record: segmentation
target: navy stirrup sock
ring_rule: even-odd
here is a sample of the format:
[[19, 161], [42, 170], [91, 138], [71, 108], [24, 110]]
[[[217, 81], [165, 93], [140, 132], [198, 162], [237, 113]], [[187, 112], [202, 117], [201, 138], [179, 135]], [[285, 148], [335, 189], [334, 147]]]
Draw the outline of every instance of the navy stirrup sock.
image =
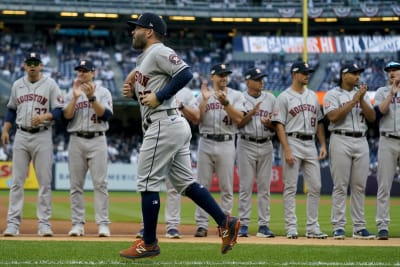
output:
[[207, 189], [202, 186], [196, 182], [187, 187], [185, 191], [185, 195], [191, 199], [200, 207], [213, 217], [219, 226], [224, 226], [226, 222], [226, 216], [220, 207]]
[[157, 241], [156, 234], [158, 220], [158, 216], [160, 208], [160, 201], [159, 192], [149, 192], [141, 192], [142, 200], [142, 211], [144, 230], [143, 241], [144, 239], [145, 244], [150, 245]]

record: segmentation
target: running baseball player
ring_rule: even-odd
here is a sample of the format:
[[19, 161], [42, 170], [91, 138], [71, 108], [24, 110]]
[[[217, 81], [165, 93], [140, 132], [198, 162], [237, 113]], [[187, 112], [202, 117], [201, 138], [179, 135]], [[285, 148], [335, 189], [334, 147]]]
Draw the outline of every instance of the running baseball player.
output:
[[389, 237], [388, 229], [390, 220], [390, 194], [392, 186], [393, 178], [396, 174], [396, 170], [400, 156], [400, 120], [397, 118], [400, 118], [400, 63], [396, 62], [389, 62], [384, 69], [388, 75], [388, 85], [378, 89], [375, 96], [375, 110], [377, 114], [377, 118], [380, 118], [379, 124], [380, 130], [380, 136], [378, 152], [378, 163], [377, 182], [378, 184], [377, 199], [376, 222], [378, 230], [378, 240], [387, 240]]
[[[276, 102], [272, 121], [276, 124], [276, 132], [281, 144], [282, 154], [285, 159], [282, 164], [284, 189], [283, 194], [285, 222], [285, 226], [287, 233], [287, 238], [292, 239], [298, 239], [295, 195], [297, 191], [297, 184], [300, 167], [302, 168], [303, 176], [307, 186], [307, 211], [306, 238], [313, 238], [324, 239], [328, 236], [321, 231], [318, 221], [318, 213], [320, 197], [321, 181], [319, 160], [326, 158], [326, 143], [323, 122], [323, 115], [316, 94], [306, 87], [309, 80], [309, 76], [313, 71], [305, 62], [294, 62], [291, 67], [292, 85], [279, 95]], [[315, 144], [315, 135], [317, 135], [320, 148], [319, 155]]]
[[72, 227], [68, 234], [70, 236], [80, 236], [84, 235], [85, 214], [84, 191], [84, 187], [88, 170], [90, 171], [94, 194], [95, 221], [98, 226], [98, 237], [110, 237], [109, 223], [109, 197], [107, 185], [107, 165], [108, 161], [107, 144], [105, 133], [109, 127], [108, 121], [113, 114], [112, 97], [108, 89], [94, 83], [95, 72], [95, 68], [92, 62], [88, 60], [81, 60], [78, 66], [74, 67], [77, 72], [77, 78], [73, 84], [73, 88], [66, 97], [66, 104], [64, 108], [64, 116], [69, 122], [66, 130], [70, 133], [70, 139], [68, 147], [68, 163], [70, 175], [70, 181], [71, 185], [70, 192]]
[[52, 129], [52, 121], [60, 119], [62, 115], [63, 99], [59, 87], [53, 79], [44, 76], [41, 72], [43, 65], [39, 53], [31, 52], [25, 57], [24, 64], [25, 76], [15, 81], [11, 89], [11, 94], [7, 106], [8, 110], [6, 116], [1, 137], [3, 146], [10, 142], [9, 131], [12, 127], [13, 123], [16, 122], [17, 129], [14, 141], [12, 161], [13, 162], [12, 175], [12, 183], [10, 187], [10, 199], [7, 220], [7, 227], [3, 233], [6, 236], [17, 236], [19, 233], [19, 227], [21, 223], [24, 198], [24, 185], [30, 162], [32, 159], [39, 186], [37, 207], [38, 227], [38, 234], [41, 236], [53, 236], [50, 221], [52, 211], [51, 198], [51, 189], [53, 154]]
[[276, 99], [271, 93], [266, 93], [262, 92], [264, 85], [264, 79], [267, 75], [262, 72], [259, 68], [250, 68], [245, 74], [247, 92], [244, 92], [246, 113], [243, 119], [238, 125], [239, 131], [239, 135], [236, 152], [239, 178], [239, 200], [238, 215], [242, 225], [239, 230], [238, 236], [243, 237], [247, 237], [251, 214], [251, 208], [254, 178], [256, 178], [257, 189], [258, 229], [256, 236], [260, 237], [274, 237], [273, 232], [269, 229], [270, 217], [270, 186], [272, 174], [273, 146], [271, 140], [275, 134], [274, 127], [271, 122], [271, 119]]
[[328, 129], [331, 132], [329, 150], [330, 156], [330, 167], [333, 181], [332, 204], [332, 215], [331, 219], [333, 227], [333, 239], [345, 239], [346, 212], [347, 190], [350, 185], [351, 196], [350, 197], [350, 212], [353, 223], [353, 238], [358, 239], [372, 239], [376, 237], [366, 229], [366, 223], [364, 213], [365, 191], [369, 168], [369, 148], [366, 136], [366, 132], [368, 128], [367, 121], [371, 122], [375, 121], [375, 113], [367, 93], [367, 87], [365, 84], [359, 85], [359, 78], [364, 69], [354, 64], [347, 64], [341, 67], [339, 85], [326, 93], [323, 103], [324, 111], [329, 121]]
[[143, 238], [135, 241], [130, 248], [120, 251], [120, 256], [132, 259], [151, 257], [159, 255], [160, 251], [156, 234], [160, 201], [159, 193], [163, 180], [167, 177], [178, 192], [190, 198], [212, 216], [218, 224], [222, 240], [221, 252], [225, 255], [236, 243], [238, 230], [241, 222], [236, 218], [227, 216], [212, 197], [208, 190], [194, 180], [192, 171], [189, 146], [191, 138], [191, 131], [188, 121], [177, 112], [176, 98], [172, 97], [191, 80], [193, 75], [187, 64], [170, 48], [164, 45], [162, 41], [167, 29], [165, 22], [157, 15], [153, 13], [144, 13], [135, 21], [129, 21], [128, 25], [132, 26], [132, 47], [142, 51], [138, 58], [136, 67], [128, 76], [124, 83], [123, 94], [127, 97], [137, 97], [140, 107], [144, 132], [143, 141], [140, 151], [138, 161], [137, 187], [141, 195], [142, 210], [144, 230]]
[[[227, 87], [228, 75], [232, 73], [225, 64], [217, 64], [212, 67], [211, 71], [212, 89], [208, 89], [206, 80], [202, 84], [201, 93], [198, 97], [198, 103], [200, 111], [199, 131], [200, 135], [197, 166], [199, 183], [208, 189], [211, 183], [213, 172], [217, 173], [219, 185], [221, 193], [221, 205], [223, 210], [227, 215], [231, 214], [233, 206], [233, 177], [235, 154], [235, 146], [234, 142], [237, 129], [237, 124], [242, 120], [245, 111], [244, 106], [245, 100], [242, 93]], [[195, 213], [195, 218], [197, 226], [195, 237], [206, 237], [208, 233], [208, 215], [201, 208], [197, 207]]]

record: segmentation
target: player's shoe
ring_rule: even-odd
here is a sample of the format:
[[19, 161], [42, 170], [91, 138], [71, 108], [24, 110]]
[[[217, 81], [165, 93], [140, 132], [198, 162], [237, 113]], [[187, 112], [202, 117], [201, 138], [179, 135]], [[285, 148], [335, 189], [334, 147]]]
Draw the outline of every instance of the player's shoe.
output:
[[109, 227], [107, 224], [101, 224], [100, 226], [99, 224], [98, 232], [98, 236], [101, 237], [110, 237], [111, 235]]
[[379, 230], [377, 239], [380, 240], [387, 240], [389, 239], [389, 235], [388, 230], [384, 229], [383, 230]]
[[136, 238], [140, 238], [139, 239], [143, 238], [144, 233], [144, 229], [142, 227], [136, 234]]
[[238, 235], [238, 237], [248, 237], [248, 226], [242, 225], [239, 230]]
[[286, 236], [288, 239], [298, 239], [298, 232], [296, 230], [292, 230], [288, 232]]
[[120, 251], [120, 256], [123, 257], [131, 259], [136, 259], [154, 257], [160, 254], [160, 248], [157, 241], [155, 241], [155, 243], [151, 245], [146, 245], [143, 240], [140, 239], [135, 241], [130, 248]]
[[328, 237], [328, 235], [319, 230], [320, 231], [311, 232], [307, 232], [305, 236], [308, 238], [319, 239], [327, 239]]
[[53, 232], [50, 226], [48, 225], [42, 224], [41, 226], [40, 224], [38, 231], [38, 235], [44, 237], [51, 237], [53, 236]]
[[174, 229], [169, 229], [166, 234], [166, 237], [172, 239], [177, 239], [181, 238], [181, 234], [180, 233], [177, 229], [173, 228]]
[[345, 238], [345, 231], [342, 229], [338, 229], [334, 231], [333, 234], [333, 239], [340, 240], [344, 240]]
[[374, 239], [377, 237], [373, 234], [369, 233], [370, 232], [366, 229], [363, 229], [353, 233], [353, 238], [356, 239]]
[[208, 231], [208, 230], [202, 227], [200, 227], [196, 230], [196, 234], [195, 232], [194, 237], [207, 237]]
[[238, 233], [240, 226], [240, 220], [234, 217], [227, 216], [226, 222], [225, 226], [221, 226], [218, 228], [219, 230], [220, 235], [222, 239], [222, 246], [221, 250], [222, 254], [226, 254], [229, 250], [231, 250], [236, 243], [237, 243], [237, 239]]
[[267, 238], [271, 238], [275, 237], [274, 233], [268, 228], [269, 227], [265, 225], [261, 225], [261, 227], [260, 225], [257, 233], [256, 236], [259, 237]]
[[3, 235], [7, 237], [11, 237], [18, 236], [19, 234], [19, 228], [18, 226], [13, 224], [9, 224], [5, 230], [4, 229]]
[[68, 233], [69, 236], [83, 236], [84, 234], [84, 228], [83, 224], [75, 224]]

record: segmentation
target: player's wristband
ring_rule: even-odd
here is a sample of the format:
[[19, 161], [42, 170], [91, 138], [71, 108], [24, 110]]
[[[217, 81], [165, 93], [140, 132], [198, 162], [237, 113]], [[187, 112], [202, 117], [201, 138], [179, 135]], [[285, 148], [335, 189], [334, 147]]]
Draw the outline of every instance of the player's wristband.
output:
[[224, 107], [225, 106], [229, 105], [230, 102], [228, 101], [230, 100], [226, 100], [221, 103]]
[[89, 98], [89, 102], [91, 102], [91, 103], [95, 101], [96, 101], [96, 96], [91, 96], [93, 97]]

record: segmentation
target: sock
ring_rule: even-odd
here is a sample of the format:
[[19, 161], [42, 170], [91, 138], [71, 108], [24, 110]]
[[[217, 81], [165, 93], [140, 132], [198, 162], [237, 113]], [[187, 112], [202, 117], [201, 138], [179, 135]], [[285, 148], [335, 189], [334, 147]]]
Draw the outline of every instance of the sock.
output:
[[225, 226], [226, 222], [226, 216], [220, 207], [207, 189], [203, 186], [196, 182], [189, 185], [185, 191], [185, 195], [192, 199], [195, 203], [209, 214], [217, 222], [218, 226]]
[[141, 192], [142, 202], [142, 213], [144, 230], [143, 239], [145, 244], [149, 245], [153, 244], [157, 241], [156, 234], [157, 229], [158, 217], [160, 206], [160, 201], [159, 192], [151, 192], [145, 191], [147, 192]]

